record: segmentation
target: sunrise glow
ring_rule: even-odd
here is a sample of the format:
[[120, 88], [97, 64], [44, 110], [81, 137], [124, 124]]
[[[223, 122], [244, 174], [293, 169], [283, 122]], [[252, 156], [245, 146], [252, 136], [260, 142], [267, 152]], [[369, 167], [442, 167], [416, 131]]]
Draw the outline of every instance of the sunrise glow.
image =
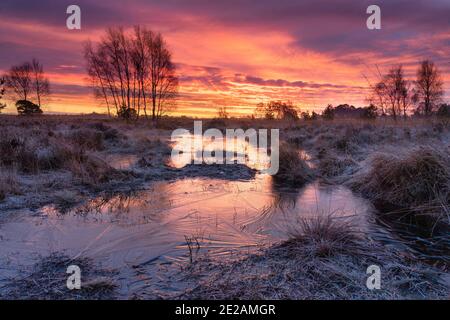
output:
[[[382, 30], [370, 30], [366, 28], [366, 1], [355, 2], [344, 1], [332, 6], [318, 1], [236, 1], [232, 3], [204, 1], [157, 1], [128, 1], [126, 6], [119, 3], [79, 1], [83, 16], [81, 30], [68, 30], [65, 25], [65, 4], [46, 1], [38, 5], [30, 1], [16, 1], [7, 3], [0, 12], [0, 72], [4, 72], [12, 65], [35, 57], [41, 60], [51, 81], [52, 95], [45, 108], [50, 113], [105, 113], [105, 107], [93, 95], [86, 73], [81, 44], [87, 40], [98, 41], [107, 27], [120, 25], [129, 28], [139, 23], [162, 33], [172, 51], [180, 81], [178, 105], [175, 115], [214, 116], [218, 108], [224, 106], [234, 115], [241, 116], [250, 114], [257, 103], [272, 100], [290, 100], [303, 110], [320, 111], [328, 104], [350, 103], [359, 106], [365, 106], [369, 80], [376, 74], [377, 67], [383, 70], [400, 63], [404, 65], [407, 76], [414, 78], [419, 61], [423, 59], [432, 59], [442, 71], [447, 101], [450, 93], [450, 66], [449, 62], [450, 42], [449, 7], [447, 1], [415, 2], [383, 3]], [[5, 111], [14, 112], [12, 102]]]

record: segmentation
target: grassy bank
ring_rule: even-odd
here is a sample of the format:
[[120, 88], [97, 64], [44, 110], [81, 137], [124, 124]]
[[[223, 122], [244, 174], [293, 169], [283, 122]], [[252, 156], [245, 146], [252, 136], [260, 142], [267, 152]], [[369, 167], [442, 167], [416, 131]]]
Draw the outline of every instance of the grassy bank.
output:
[[[449, 293], [444, 272], [417, 261], [413, 258], [392, 248], [387, 248], [368, 239], [356, 231], [347, 223], [338, 222], [329, 217], [308, 221], [301, 221], [299, 229], [292, 235], [291, 239], [235, 261], [226, 262], [206, 258], [197, 261], [184, 271], [184, 276], [190, 279], [195, 279], [199, 282], [179, 297], [183, 299], [447, 299]], [[381, 290], [370, 290], [366, 285], [368, 275], [365, 270], [373, 264], [381, 268]]]

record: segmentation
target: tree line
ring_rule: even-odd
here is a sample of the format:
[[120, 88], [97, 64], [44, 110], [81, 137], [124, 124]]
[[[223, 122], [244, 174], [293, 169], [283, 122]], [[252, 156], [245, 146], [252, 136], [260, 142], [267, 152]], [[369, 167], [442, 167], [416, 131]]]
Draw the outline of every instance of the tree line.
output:
[[360, 118], [373, 119], [377, 117], [377, 111], [376, 107], [372, 105], [365, 107], [360, 107], [358, 108], [347, 104], [343, 104], [333, 107], [330, 103], [320, 114], [314, 111], [302, 111], [290, 101], [285, 102], [281, 101], [271, 101], [267, 103], [259, 103], [256, 108], [252, 118], [260, 118], [268, 120], [297, 120], [302, 119], [306, 121], [322, 119], [331, 120], [336, 117], [349, 118]]
[[307, 111], [301, 112], [299, 108], [294, 105], [290, 102], [276, 101], [272, 101], [258, 104], [252, 117], [254, 118], [275, 119], [292, 119], [315, 120], [321, 118], [330, 120], [336, 117], [342, 117], [374, 119], [378, 116], [390, 116], [396, 119], [401, 116], [406, 117], [411, 113], [411, 109], [415, 108], [412, 113], [415, 115], [429, 116], [434, 114], [447, 117], [450, 116], [450, 105], [443, 102], [444, 90], [440, 71], [432, 61], [428, 60], [423, 60], [416, 72], [416, 80], [410, 80], [406, 79], [403, 67], [400, 65], [390, 68], [387, 73], [383, 75], [378, 69], [378, 81], [373, 86], [369, 81], [370, 89], [370, 94], [366, 99], [369, 104], [368, 106], [359, 108], [346, 104], [342, 104], [334, 107], [330, 104], [323, 111], [321, 115], [313, 111], [312, 113]]

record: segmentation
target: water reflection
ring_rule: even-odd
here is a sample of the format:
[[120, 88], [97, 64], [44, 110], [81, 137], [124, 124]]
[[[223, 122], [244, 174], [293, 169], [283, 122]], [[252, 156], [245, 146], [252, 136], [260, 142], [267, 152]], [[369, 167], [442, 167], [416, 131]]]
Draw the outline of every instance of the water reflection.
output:
[[237, 248], [252, 248], [262, 244], [286, 239], [290, 228], [300, 218], [333, 212], [343, 217], [354, 219], [362, 226], [366, 217], [365, 212], [372, 209], [366, 202], [355, 196], [348, 190], [342, 187], [323, 186], [318, 183], [313, 183], [295, 192], [274, 193], [270, 176], [258, 176], [252, 181], [227, 181], [208, 179], [188, 179], [171, 182], [159, 182], [152, 185], [146, 190], [129, 196], [119, 195], [109, 198], [96, 198], [81, 206], [66, 213], [61, 213], [51, 206], [43, 208], [37, 216], [27, 214], [19, 215], [17, 219], [5, 223], [0, 231], [0, 235], [2, 239], [1, 256], [5, 257], [18, 251], [21, 255], [32, 252], [41, 254], [61, 250], [69, 251], [73, 255], [86, 254], [94, 258], [101, 259], [116, 267], [124, 264], [131, 265], [140, 265], [149, 261], [160, 262], [169, 259], [187, 259], [187, 250], [185, 237], [194, 237], [199, 240], [202, 250], [208, 250], [211, 255], [221, 255]]
[[[397, 230], [373, 213], [373, 207], [365, 200], [356, 196], [348, 188], [323, 184], [317, 181], [298, 189], [281, 189], [276, 187], [270, 176], [258, 175], [251, 181], [229, 181], [210, 179], [187, 179], [170, 182], [158, 182], [150, 185], [146, 190], [132, 194], [96, 198], [64, 214], [51, 206], [45, 207], [35, 214], [25, 212], [3, 220], [0, 230], [0, 258], [4, 265], [10, 265], [9, 272], [14, 272], [18, 265], [31, 265], [38, 254], [45, 256], [57, 251], [64, 251], [73, 257], [90, 256], [105, 266], [120, 269], [125, 288], [132, 282], [135, 290], [140, 290], [140, 280], [136, 278], [135, 270], [141, 270], [152, 283], [164, 275], [160, 274], [162, 266], [183, 263], [196, 258], [195, 254], [204, 253], [223, 259], [236, 251], [246, 254], [264, 244], [268, 244], [286, 239], [296, 228], [300, 219], [332, 214], [337, 219], [349, 219], [358, 229], [371, 237], [397, 246], [430, 245], [430, 239], [401, 237]], [[442, 244], [448, 249], [448, 239], [435, 237], [433, 241], [440, 242], [435, 255], [443, 256]], [[4, 269], [0, 278], [10, 276]], [[126, 297], [133, 292], [127, 289], [123, 293]], [[193, 244], [196, 250], [189, 250]]]
[[[250, 169], [261, 170], [270, 167], [270, 152], [265, 148], [261, 148], [251, 143], [244, 137], [238, 136], [231, 142], [224, 137], [220, 137], [213, 140], [201, 136], [188, 134], [185, 134], [174, 137], [173, 149], [177, 155], [172, 157], [168, 162], [168, 165], [175, 168], [182, 168], [191, 163], [202, 163], [211, 164], [218, 160], [224, 163], [234, 162], [247, 165]], [[227, 143], [231, 143], [229, 146]]]

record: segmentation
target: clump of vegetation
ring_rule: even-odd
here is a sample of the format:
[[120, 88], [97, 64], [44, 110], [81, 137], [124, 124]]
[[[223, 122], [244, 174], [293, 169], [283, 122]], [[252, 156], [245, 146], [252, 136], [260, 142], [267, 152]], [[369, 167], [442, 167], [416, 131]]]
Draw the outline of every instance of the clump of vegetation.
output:
[[91, 186], [95, 186], [99, 183], [105, 183], [110, 181], [114, 179], [119, 179], [125, 175], [108, 165], [106, 162], [99, 157], [92, 154], [84, 153], [78, 155], [69, 153], [69, 157], [65, 160], [65, 167], [71, 171], [73, 175], [77, 178], [79, 178], [82, 183]]
[[325, 150], [327, 149], [322, 149], [320, 153], [320, 159], [318, 163], [318, 169], [321, 176], [325, 178], [331, 178], [339, 176], [345, 173], [352, 173], [357, 164], [350, 156], [339, 156], [332, 152]]
[[19, 182], [18, 181], [16, 172], [13, 170], [4, 170], [0, 168], [0, 202], [4, 200], [5, 200], [6, 196], [11, 194], [13, 195], [21, 194]]
[[319, 116], [314, 110], [311, 114], [309, 111], [306, 111], [301, 113], [301, 116], [304, 121], [311, 121], [316, 120], [320, 117]]
[[[437, 269], [413, 260], [394, 249], [388, 249], [363, 237], [350, 224], [328, 216], [323, 216], [311, 221], [304, 221], [290, 239], [277, 245], [265, 248], [256, 253], [234, 261], [225, 262], [221, 259], [217, 261], [207, 257], [196, 261], [185, 270], [190, 278], [199, 276], [201, 281], [196, 281], [193, 289], [187, 290], [181, 298], [186, 299], [341, 299], [447, 299], [448, 289], [443, 279], [444, 273]], [[383, 271], [381, 290], [368, 290], [366, 269], [371, 265], [378, 265]]]
[[280, 145], [279, 152], [279, 169], [277, 173], [274, 177], [276, 182], [282, 183], [283, 185], [292, 186], [296, 186], [296, 187], [304, 185], [305, 183], [313, 180], [314, 176], [313, 170], [309, 166], [305, 159], [301, 157], [299, 152], [297, 149], [286, 143]]
[[[45, 300], [106, 300], [115, 298], [117, 285], [110, 279], [117, 272], [113, 270], [103, 270], [94, 265], [93, 260], [86, 258], [79, 258], [73, 259], [63, 254], [55, 253], [51, 255], [43, 258], [33, 266], [31, 271], [24, 270], [25, 277], [18, 279], [12, 279], [4, 286], [0, 292], [0, 299], [23, 300], [32, 300], [36, 299]], [[77, 290], [68, 290], [66, 283], [69, 275], [66, 272], [69, 265], [77, 265], [82, 270], [81, 289]]]
[[17, 110], [18, 114], [23, 116], [32, 115], [39, 115], [43, 113], [43, 112], [39, 105], [37, 105], [30, 101], [26, 100], [18, 100], [16, 103]]
[[294, 137], [290, 137], [287, 139], [287, 143], [292, 144], [294, 146], [298, 147], [302, 146], [302, 145], [304, 141], [305, 140], [301, 138], [303, 137], [295, 136]]
[[136, 118], [137, 116], [137, 112], [135, 109], [129, 108], [128, 107], [124, 105], [118, 109], [117, 114], [118, 117], [127, 120], [131, 120]]
[[125, 136], [120, 133], [117, 129], [104, 124], [103, 122], [96, 122], [92, 124], [89, 127], [95, 130], [99, 131], [103, 133], [103, 137], [106, 141], [110, 141], [114, 142], [118, 141], [123, 138], [125, 138]]
[[369, 164], [369, 168], [358, 174], [350, 181], [350, 186], [372, 200], [377, 204], [393, 208], [417, 209], [417, 207], [424, 207], [437, 206], [450, 203], [450, 156], [448, 152], [439, 150], [431, 147], [422, 147], [395, 155], [393, 154], [377, 154], [370, 159]]
[[291, 239], [283, 243], [282, 246], [293, 247], [294, 251], [300, 247], [302, 251], [306, 251], [315, 256], [322, 257], [332, 256], [337, 253], [350, 252], [354, 249], [352, 244], [358, 239], [350, 223], [344, 221], [338, 222], [330, 215], [320, 215], [316, 218], [312, 219], [300, 219], [300, 220], [296, 228], [290, 232]]
[[217, 118], [222, 119], [227, 119], [231, 116], [230, 115], [227, 110], [227, 107], [226, 106], [222, 106], [218, 108]]
[[36, 174], [42, 171], [55, 170], [69, 170], [76, 178], [80, 178], [82, 183], [93, 185], [118, 177], [118, 172], [112, 168], [104, 161], [97, 156], [87, 151], [82, 147], [99, 148], [102, 146], [103, 140], [101, 133], [93, 132], [89, 129], [75, 131], [67, 141], [62, 135], [53, 136], [37, 132], [30, 132], [26, 130], [9, 130], [5, 134], [0, 136], [0, 164], [6, 168], [16, 168], [21, 172], [29, 174]]
[[394, 128], [376, 124], [372, 124], [365, 122], [358, 122], [355, 120], [346, 120], [346, 122], [334, 123], [330, 123], [319, 128], [318, 131], [311, 140], [311, 147], [318, 152], [323, 152], [322, 150], [328, 151], [322, 155], [318, 154], [319, 158], [329, 154], [330, 155], [336, 154], [345, 158], [351, 157], [356, 158], [363, 155], [366, 157], [368, 152], [386, 142], [393, 142], [404, 137], [403, 132], [401, 132], [402, 136], [400, 138], [400, 132], [395, 131]]
[[442, 104], [439, 108], [437, 112], [436, 113], [437, 116], [443, 118], [450, 118], [450, 104]]
[[84, 148], [96, 150], [100, 150], [104, 149], [104, 135], [101, 131], [93, 129], [84, 128], [82, 129], [74, 130], [70, 132], [69, 139], [76, 144]]
[[289, 101], [285, 102], [281, 101], [271, 101], [266, 104], [262, 103], [258, 104], [255, 110], [254, 117], [259, 118], [270, 120], [278, 119], [279, 120], [283, 119], [284, 120], [296, 120], [299, 118], [297, 108], [293, 103]]
[[332, 105], [328, 105], [324, 110], [322, 113], [322, 118], [326, 120], [333, 120], [335, 115], [334, 114], [334, 109]]
[[33, 149], [31, 149], [31, 143], [27, 143], [27, 138], [16, 134], [11, 132], [5, 132], [5, 134], [0, 136], [0, 164], [6, 167], [15, 167], [24, 172], [32, 172], [36, 171], [38, 159]]
[[364, 119], [373, 120], [377, 118], [377, 115], [378, 111], [376, 106], [372, 104], [367, 107], [363, 108], [363, 113], [362, 111], [361, 117]]

